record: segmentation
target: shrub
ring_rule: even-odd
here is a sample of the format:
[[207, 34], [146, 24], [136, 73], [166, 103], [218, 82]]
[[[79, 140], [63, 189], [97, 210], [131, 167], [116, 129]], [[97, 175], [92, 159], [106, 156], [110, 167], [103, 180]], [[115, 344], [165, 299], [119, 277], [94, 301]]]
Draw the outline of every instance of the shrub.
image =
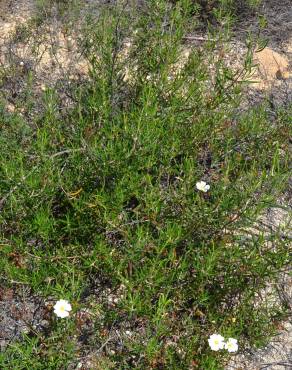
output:
[[[288, 262], [288, 244], [276, 234], [268, 237], [276, 247], [268, 248], [266, 235], [253, 233], [251, 228], [264, 210], [275, 201], [285, 186], [288, 173], [289, 114], [280, 112], [273, 120], [263, 105], [243, 114], [239, 108], [241, 83], [246, 71], [239, 73], [228, 68], [221, 56], [212, 51], [220, 39], [210, 40], [205, 47], [189, 50], [182, 63], [182, 54], [185, 50], [184, 38], [191, 25], [189, 3], [182, 1], [171, 7], [166, 1], [153, 2], [139, 14], [113, 7], [102, 14], [96, 22], [89, 18], [81, 42], [90, 64], [89, 81], [74, 91], [77, 106], [64, 114], [58, 109], [59, 99], [51, 89], [44, 94], [45, 112], [31, 122], [16, 114], [1, 113], [2, 120], [0, 137], [2, 152], [0, 163], [1, 178], [0, 191], [5, 194], [0, 203], [1, 236], [7, 245], [2, 252], [1, 267], [9, 279], [26, 282], [43, 295], [67, 293], [79, 308], [89, 302], [83, 298], [109, 287], [113, 293], [123, 285], [123, 296], [117, 305], [110, 306], [103, 301], [98, 307], [92, 306], [95, 329], [89, 334], [89, 345], [94, 348], [105, 343], [116, 352], [107, 354], [108, 368], [133, 369], [188, 369], [192, 366], [204, 369], [220, 369], [225, 360], [225, 353], [212, 353], [208, 347], [207, 337], [216, 332], [239, 339], [241, 348], [266, 336], [269, 324], [280, 312], [271, 308], [254, 308], [256, 292]], [[55, 324], [47, 336], [40, 333], [32, 342], [39, 366], [50, 363], [51, 368], [61, 368], [74, 359], [75, 348], [68, 349], [68, 341], [79, 329], [72, 324], [63, 328]], [[111, 330], [121, 331], [125, 323], [135, 334], [132, 340], [123, 340], [120, 345], [110, 339]], [[11, 262], [11, 248], [26, 261], [18, 267]], [[5, 368], [7, 359], [16, 363], [16, 351], [9, 349], [2, 359]], [[205, 193], [196, 189], [196, 183], [202, 180], [210, 184], [210, 190]], [[251, 238], [243, 238], [249, 227]], [[109, 337], [103, 340], [106, 329]]]

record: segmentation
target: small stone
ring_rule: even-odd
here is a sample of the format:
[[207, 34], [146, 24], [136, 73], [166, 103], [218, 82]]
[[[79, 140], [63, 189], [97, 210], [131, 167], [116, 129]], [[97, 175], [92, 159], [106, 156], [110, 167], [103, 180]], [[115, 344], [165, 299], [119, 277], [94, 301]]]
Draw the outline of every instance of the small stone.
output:
[[[28, 334], [30, 331], [30, 329], [26, 326], [24, 327], [23, 327], [22, 331], [24, 334]], [[34, 324], [33, 329], [36, 329]]]
[[48, 320], [42, 320], [41, 322], [41, 326], [45, 328], [47, 328], [51, 325], [50, 324]]

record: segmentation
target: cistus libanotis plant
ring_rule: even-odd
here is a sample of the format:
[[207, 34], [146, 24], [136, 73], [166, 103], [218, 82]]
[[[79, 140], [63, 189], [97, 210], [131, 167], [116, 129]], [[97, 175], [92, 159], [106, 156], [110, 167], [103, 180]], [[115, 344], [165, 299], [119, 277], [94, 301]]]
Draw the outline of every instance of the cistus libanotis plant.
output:
[[[45, 295], [66, 296], [78, 311], [78, 307], [86, 304], [85, 297], [98, 291], [95, 301], [108, 288], [114, 292], [123, 286], [123, 294], [116, 304], [99, 303], [90, 307], [95, 329], [88, 334], [86, 351], [95, 352], [97, 364], [106, 363], [108, 368], [133, 369], [223, 369], [229, 353], [249, 345], [260, 344], [273, 330], [273, 324], [284, 311], [265, 302], [255, 304], [257, 293], [289, 263], [289, 243], [277, 231], [267, 234], [253, 230], [253, 225], [269, 206], [276, 206], [276, 200], [287, 184], [291, 112], [278, 110], [276, 115], [271, 116], [265, 105], [241, 112], [242, 85], [247, 79], [252, 63], [249, 52], [245, 64], [238, 69], [228, 66], [226, 58], [228, 15], [225, 11], [215, 13], [221, 26], [216, 32], [210, 28], [209, 38], [195, 46], [187, 44], [188, 36], [195, 26], [193, 8], [189, 1], [180, 1], [173, 5], [165, 1], [149, 1], [145, 4], [129, 7], [128, 3], [106, 8], [96, 17], [87, 17], [79, 42], [89, 65], [88, 80], [73, 91], [75, 106], [64, 114], [58, 108], [58, 98], [52, 89], [43, 94], [46, 109], [33, 124], [17, 114], [1, 113], [2, 120], [0, 137], [2, 152], [0, 161], [1, 181], [1, 236], [6, 244], [2, 252], [1, 267], [9, 279], [26, 282], [35, 291]], [[79, 329], [68, 309], [66, 320], [56, 320], [50, 333], [34, 337], [31, 347], [39, 363], [66, 367], [77, 356], [72, 338]], [[0, 359], [6, 367], [8, 357], [14, 365], [24, 344], [19, 344], [17, 355], [10, 347]], [[24, 262], [16, 267], [11, 257], [12, 245]], [[122, 330], [124, 324], [131, 333], [131, 339], [124, 339]], [[60, 325], [68, 325], [66, 337]], [[115, 331], [120, 333], [116, 339], [111, 336]], [[248, 229], [250, 238], [242, 237]], [[32, 361], [23, 355], [23, 361]]]

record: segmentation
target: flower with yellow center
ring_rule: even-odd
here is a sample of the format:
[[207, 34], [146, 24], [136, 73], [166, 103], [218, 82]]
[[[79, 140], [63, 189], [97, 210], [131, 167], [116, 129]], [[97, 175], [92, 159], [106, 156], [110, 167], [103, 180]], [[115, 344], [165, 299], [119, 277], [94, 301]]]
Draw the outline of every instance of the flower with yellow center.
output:
[[224, 348], [224, 337], [219, 334], [214, 334], [209, 337], [208, 342], [210, 347], [213, 351], [217, 351]]
[[206, 192], [210, 189], [210, 185], [208, 184], [204, 181], [200, 181], [196, 183], [196, 187], [199, 191]]
[[57, 301], [55, 305], [54, 306], [54, 312], [58, 317], [63, 318], [68, 317], [69, 315], [69, 313], [72, 309], [71, 304], [67, 301], [62, 299], [58, 301]]
[[238, 348], [238, 344], [236, 339], [232, 338], [228, 338], [227, 342], [224, 344], [224, 348], [228, 350], [228, 352], [237, 352]]

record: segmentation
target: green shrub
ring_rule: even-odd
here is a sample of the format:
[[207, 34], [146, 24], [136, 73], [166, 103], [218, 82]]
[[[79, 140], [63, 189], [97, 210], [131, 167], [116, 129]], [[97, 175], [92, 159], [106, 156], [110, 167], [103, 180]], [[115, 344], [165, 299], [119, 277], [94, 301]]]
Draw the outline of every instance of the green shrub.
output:
[[[265, 338], [271, 330], [270, 323], [278, 317], [280, 311], [263, 307], [254, 309], [256, 293], [288, 262], [288, 244], [276, 234], [269, 236], [276, 247], [268, 249], [265, 234], [243, 238], [244, 230], [253, 226], [259, 215], [274, 202], [285, 186], [288, 174], [289, 112], [278, 112], [277, 119], [271, 119], [264, 105], [242, 114], [239, 108], [241, 81], [245, 74], [230, 70], [213, 50], [220, 40], [210, 41], [203, 48], [191, 50], [183, 63], [179, 63], [184, 49], [184, 38], [191, 25], [189, 3], [182, 1], [172, 8], [164, 1], [152, 2], [139, 16], [135, 13], [113, 8], [101, 15], [98, 21], [88, 20], [81, 42], [90, 63], [89, 81], [74, 91], [76, 106], [64, 115], [59, 109], [59, 99], [52, 89], [44, 94], [44, 113], [31, 122], [19, 115], [1, 112], [0, 140], [2, 151], [0, 162], [1, 236], [6, 246], [1, 252], [1, 268], [7, 279], [30, 284], [35, 292], [56, 297], [67, 296], [77, 308], [87, 306], [83, 296], [88, 289], [93, 295], [99, 280], [101, 291], [107, 284], [113, 292], [123, 284], [125, 291], [123, 297], [116, 306], [92, 306], [95, 329], [90, 336], [90, 347], [94, 351], [102, 344], [104, 329], [119, 330], [126, 321], [133, 331], [142, 323], [143, 330], [112, 353], [107, 352], [108, 368], [130, 369], [187, 369], [197, 366], [201, 369], [221, 369], [226, 359], [226, 352], [214, 353], [208, 347], [207, 337], [216, 332], [239, 339], [240, 348]], [[10, 361], [17, 368], [33, 367], [31, 353], [32, 349], [37, 362], [35, 368], [63, 369], [76, 355], [76, 350], [68, 345], [79, 326], [54, 324], [47, 336], [41, 333], [18, 347], [9, 348], [0, 358], [5, 369]], [[11, 261], [11, 249], [24, 257], [25, 262], [17, 267]], [[211, 185], [207, 193], [199, 192], [195, 185], [200, 179]]]

